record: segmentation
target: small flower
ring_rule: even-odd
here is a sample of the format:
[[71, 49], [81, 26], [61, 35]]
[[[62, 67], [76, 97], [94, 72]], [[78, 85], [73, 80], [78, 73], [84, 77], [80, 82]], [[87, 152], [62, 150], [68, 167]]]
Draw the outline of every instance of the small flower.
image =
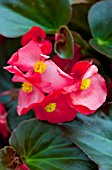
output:
[[71, 86], [67, 87], [64, 88], [65, 92], [65, 93], [69, 93], [69, 101], [70, 103], [77, 111], [82, 113], [83, 114], [89, 114], [94, 112], [105, 102], [107, 94], [106, 85], [105, 81], [101, 75], [97, 73], [98, 71], [97, 67], [94, 65], [92, 65], [92, 62], [85, 61], [81, 61], [74, 65], [74, 66], [72, 70], [72, 74], [71, 74], [74, 79], [74, 83]]
[[35, 113], [37, 118], [41, 120], [46, 120], [51, 123], [56, 124], [54, 123], [59, 123], [68, 121], [72, 121], [76, 116], [77, 115], [77, 111], [75, 111], [75, 109], [70, 106], [67, 100], [67, 98], [68, 96], [61, 93], [61, 90], [57, 91], [55, 91], [55, 92], [45, 97], [43, 101], [39, 104], [38, 104], [36, 108], [34, 108]]
[[46, 35], [45, 31], [41, 28], [36, 26], [34, 26], [25, 34], [24, 34], [21, 40], [22, 47], [23, 46], [27, 45], [27, 44], [32, 40], [36, 42], [37, 42], [43, 53], [43, 54], [48, 55], [52, 52], [52, 44], [49, 40], [45, 40], [46, 36]]
[[5, 109], [3, 104], [0, 102], [0, 133], [5, 137], [9, 136], [8, 135], [7, 121], [6, 119], [7, 113]]

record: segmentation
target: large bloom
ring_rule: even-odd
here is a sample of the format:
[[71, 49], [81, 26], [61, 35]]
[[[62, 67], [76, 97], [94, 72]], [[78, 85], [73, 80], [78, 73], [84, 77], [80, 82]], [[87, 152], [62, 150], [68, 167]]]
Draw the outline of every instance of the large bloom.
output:
[[97, 67], [94, 65], [92, 65], [92, 62], [85, 61], [81, 61], [74, 65], [74, 66], [72, 70], [72, 77], [74, 78], [74, 82], [73, 85], [64, 88], [65, 92], [65, 93], [69, 93], [69, 101], [75, 109], [83, 114], [89, 114], [94, 112], [105, 102], [107, 94], [106, 85], [105, 81], [103, 77], [97, 73], [98, 71]]
[[43, 54], [40, 49], [37, 43], [33, 41], [30, 41], [27, 45], [22, 48], [18, 50], [18, 52], [14, 54], [8, 62], [8, 64], [10, 64], [18, 67], [21, 71], [28, 72], [36, 72], [40, 74], [41, 76], [42, 81], [50, 83], [51, 85], [47, 88], [45, 90], [46, 93], [49, 93], [64, 87], [65, 86], [71, 84], [72, 78], [65, 73], [51, 60], [45, 60], [49, 58], [48, 56], [44, 55]]
[[30, 41], [31, 40], [33, 40], [38, 43], [38, 44], [42, 51], [45, 55], [49, 55], [52, 51], [52, 43], [48, 40], [44, 39], [46, 38], [46, 34], [44, 30], [42, 28], [35, 26], [33, 26], [28, 32], [24, 34], [21, 40], [22, 47], [23, 46], [27, 45]]
[[5, 109], [3, 104], [0, 102], [0, 133], [5, 137], [9, 136], [8, 135], [7, 121], [6, 119], [7, 113]]
[[19, 92], [18, 99], [18, 104], [17, 111], [19, 115], [25, 114], [26, 112], [35, 106], [35, 104], [39, 103], [40, 102], [44, 99], [44, 93], [42, 88], [44, 88], [50, 85], [49, 83], [43, 82], [42, 83], [41, 77], [39, 73], [35, 73], [30, 76], [29, 74], [31, 73], [24, 74], [15, 66], [8, 66], [3, 68], [5, 68], [5, 69], [14, 74], [15, 74], [12, 80], [12, 81], [17, 82], [22, 82], [22, 87]]
[[69, 102], [68, 104], [67, 98], [68, 96], [64, 94], [61, 93], [61, 90], [57, 91], [55, 91], [55, 92], [45, 97], [43, 101], [35, 108], [34, 109], [36, 116], [39, 120], [46, 120], [51, 123], [59, 123], [69, 121], [71, 121], [76, 117], [77, 113], [74, 108], [70, 107]]

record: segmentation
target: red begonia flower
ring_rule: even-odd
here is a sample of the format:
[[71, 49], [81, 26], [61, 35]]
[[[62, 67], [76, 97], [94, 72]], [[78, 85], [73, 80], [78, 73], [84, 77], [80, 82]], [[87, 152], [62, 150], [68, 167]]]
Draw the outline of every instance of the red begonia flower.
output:
[[[7, 63], [18, 67], [20, 70], [24, 71], [28, 71], [36, 72], [40, 73], [42, 81], [43, 82], [49, 83], [51, 84], [48, 88], [44, 89], [44, 92], [49, 93], [64, 87], [65, 86], [71, 84], [72, 80], [72, 77], [71, 77], [65, 73], [51, 60], [45, 60], [48, 59], [48, 56], [43, 55], [40, 49], [37, 44], [33, 41], [30, 41], [27, 45], [19, 50], [17, 54], [15, 53]], [[36, 48], [37, 47], [39, 48]]]
[[72, 75], [74, 79], [74, 82], [72, 86], [66, 87], [64, 89], [68, 94], [69, 92], [69, 101], [75, 109], [83, 114], [89, 114], [94, 112], [105, 102], [107, 94], [106, 85], [105, 81], [102, 76], [97, 73], [98, 71], [97, 67], [94, 65], [92, 65], [92, 62], [85, 61], [81, 61], [74, 65], [74, 66], [72, 70]]
[[78, 62], [82, 55], [81, 52], [81, 48], [77, 45], [75, 43], [74, 48], [74, 55], [73, 59], [63, 59], [58, 56], [59, 55], [54, 55], [52, 60], [57, 64], [60, 68], [61, 69], [65, 72], [69, 74], [71, 73], [73, 65], [77, 62]]
[[21, 40], [22, 47], [23, 46], [24, 46], [29, 43], [29, 41], [33, 39], [34, 38], [38, 39], [37, 40], [37, 42], [41, 42], [46, 38], [46, 34], [42, 28], [35, 26], [33, 26], [29, 31], [24, 34]]
[[25, 34], [24, 34], [21, 40], [22, 47], [23, 46], [27, 45], [31, 40], [32, 40], [38, 43], [39, 47], [40, 47], [42, 52], [44, 53], [42, 54], [49, 55], [52, 51], [52, 44], [49, 40], [45, 40], [46, 36], [46, 34], [42, 28], [35, 26], [34, 26]]
[[49, 122], [54, 124], [68, 121], [71, 121], [76, 117], [77, 113], [72, 107], [71, 108], [67, 100], [67, 95], [62, 94], [61, 91], [57, 91], [45, 97], [43, 101], [35, 108], [34, 109], [36, 116], [39, 120], [47, 120]]
[[20, 82], [24, 83], [22, 85], [22, 89], [20, 89], [18, 97], [18, 104], [17, 111], [19, 115], [25, 114], [27, 112], [32, 108], [36, 105], [35, 104], [39, 103], [40, 102], [44, 99], [44, 94], [42, 88], [42, 87], [44, 88], [50, 85], [49, 83], [43, 82], [42, 83], [41, 77], [39, 73], [35, 73], [30, 76], [28, 72], [28, 74], [24, 74], [15, 66], [9, 66], [5, 67], [5, 69], [14, 74], [15, 74], [15, 75], [12, 80], [12, 81], [16, 82]]
[[7, 113], [5, 109], [3, 104], [0, 102], [0, 133], [5, 137], [9, 136], [8, 135], [7, 121], [6, 119]]

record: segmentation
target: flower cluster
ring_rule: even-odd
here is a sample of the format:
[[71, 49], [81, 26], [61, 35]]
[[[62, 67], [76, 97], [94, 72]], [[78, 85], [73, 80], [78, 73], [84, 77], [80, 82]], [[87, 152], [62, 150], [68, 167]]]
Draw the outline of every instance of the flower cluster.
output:
[[[19, 115], [26, 114], [30, 109], [34, 109], [37, 118], [41, 120], [46, 120], [52, 123], [58, 123], [73, 120], [76, 116], [78, 112], [80, 112], [85, 115], [90, 114], [94, 112], [105, 102], [107, 93], [106, 89], [106, 85], [105, 81], [102, 76], [98, 74], [98, 70], [96, 66], [92, 65], [92, 61], [81, 61], [74, 64], [74, 60], [70, 66], [71, 71], [72, 72], [68, 74], [63, 71], [53, 62], [48, 55], [52, 52], [52, 45], [50, 41], [46, 39], [46, 33], [40, 28], [35, 26], [30, 30], [22, 37], [21, 41], [22, 47], [15, 53], [11, 57], [8, 62], [9, 66], [3, 68], [14, 74], [12, 81], [17, 82], [21, 82], [22, 86], [19, 92], [18, 98], [18, 102], [17, 111]], [[69, 61], [67, 60], [65, 63]]]

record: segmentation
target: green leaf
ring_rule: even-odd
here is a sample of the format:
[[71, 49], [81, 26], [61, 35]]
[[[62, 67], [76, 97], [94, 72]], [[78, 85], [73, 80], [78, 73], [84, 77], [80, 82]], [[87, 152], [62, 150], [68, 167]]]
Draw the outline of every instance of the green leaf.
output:
[[49, 33], [55, 33], [57, 29], [58, 30], [61, 25], [66, 25], [68, 22], [70, 18], [71, 14], [71, 8], [69, 3], [68, 0], [43, 0], [18, 0], [1, 0], [0, 3], [0, 32], [1, 34], [6, 36], [7, 37], [15, 37], [23, 35], [26, 32], [34, 25], [39, 26]]
[[70, 4], [72, 5], [72, 4], [85, 3], [93, 3], [99, 0], [69, 0]]
[[[89, 42], [92, 47], [97, 51], [110, 58], [112, 58], [112, 41], [107, 44], [102, 41], [100, 43], [100, 40], [93, 39], [92, 38]], [[103, 45], [103, 43], [104, 43], [104, 44]]]
[[60, 58], [71, 59], [73, 58], [74, 54], [74, 44], [73, 37], [69, 29], [67, 29], [69, 28], [65, 26], [61, 26], [58, 33], [57, 33], [59, 37], [59, 40], [55, 42], [55, 47], [54, 45], [55, 51], [60, 57]]
[[91, 37], [91, 35], [89, 25], [87, 19], [88, 12], [92, 4], [90, 3], [84, 4], [80, 3], [82, 4], [76, 4], [72, 5], [72, 16], [70, 21], [68, 25], [68, 26], [70, 30], [78, 32], [85, 40], [89, 40]]
[[109, 120], [102, 118], [104, 117], [98, 117], [99, 112], [102, 113], [102, 110], [100, 110], [96, 115], [92, 116], [88, 116], [80, 115], [78, 116], [78, 120], [76, 120], [71, 123], [66, 123], [62, 125], [62, 128], [66, 136], [71, 140], [85, 152], [89, 157], [92, 160], [97, 164], [99, 165], [100, 169], [101, 170], [111, 170], [112, 168], [112, 121], [108, 119]]
[[[0, 73], [0, 93], [3, 93], [1, 92], [6, 91], [12, 88], [14, 88], [13, 83], [11, 81], [11, 74], [4, 70], [4, 72], [2, 68], [2, 71]], [[3, 95], [5, 96], [0, 95], [0, 102], [4, 103], [5, 104], [9, 102], [10, 100], [11, 102], [11, 97], [8, 95]], [[1, 64], [3, 64], [2, 61]]]
[[80, 34], [74, 31], [72, 31], [72, 35], [74, 40], [74, 44], [75, 43], [86, 49], [89, 49], [90, 47], [90, 45], [84, 40]]
[[92, 6], [92, 7], [89, 12], [88, 19], [92, 35], [93, 35], [93, 39], [89, 41], [91, 42], [90, 43], [94, 49], [107, 56], [108, 57], [112, 58], [112, 31], [111, 27], [112, 23], [112, 1], [101, 1], [103, 2], [99, 2]]
[[105, 103], [97, 113], [96, 116], [97, 116], [103, 119], [107, 120], [111, 120], [112, 122], [112, 102], [109, 102]]
[[72, 35], [74, 40], [74, 44], [78, 44], [81, 48], [80, 49], [83, 57], [86, 56], [86, 57], [91, 55], [90, 54], [89, 52], [91, 48], [89, 44], [84, 40], [80, 34], [74, 31], [72, 31]]
[[16, 152], [20, 155], [21, 159], [25, 162], [30, 169], [31, 170], [69, 170], [67, 169], [74, 170], [96, 170], [97, 166], [92, 162], [90, 160], [87, 156], [69, 140], [63, 136], [63, 134], [61, 130], [58, 126], [54, 125], [51, 125], [47, 123], [38, 121], [37, 119], [30, 119], [29, 121], [25, 121], [13, 131], [12, 135], [10, 139], [10, 144], [15, 148]]
[[20, 157], [17, 157], [15, 152], [13, 148], [14, 147], [8, 146], [4, 147], [4, 148], [0, 150], [0, 170], [15, 170], [17, 166], [19, 166], [21, 164], [19, 158]]
[[27, 114], [20, 116], [18, 115], [16, 110], [17, 104], [16, 100], [15, 102], [14, 100], [12, 107], [11, 105], [10, 109], [8, 109], [7, 114], [8, 112], [7, 119], [8, 126], [10, 130], [10, 131], [14, 130], [22, 121], [30, 119], [35, 117], [35, 113], [34, 115], [33, 110], [30, 110]]
[[14, 39], [4, 38], [3, 42], [4, 43], [0, 44], [0, 92], [3, 91], [8, 90], [12, 88], [14, 88], [14, 84], [11, 80], [12, 77], [10, 73], [7, 72], [9, 71], [4, 70], [3, 67], [6, 66], [6, 63], [13, 53], [20, 47], [20, 42], [19, 44], [20, 39], [18, 38]]

